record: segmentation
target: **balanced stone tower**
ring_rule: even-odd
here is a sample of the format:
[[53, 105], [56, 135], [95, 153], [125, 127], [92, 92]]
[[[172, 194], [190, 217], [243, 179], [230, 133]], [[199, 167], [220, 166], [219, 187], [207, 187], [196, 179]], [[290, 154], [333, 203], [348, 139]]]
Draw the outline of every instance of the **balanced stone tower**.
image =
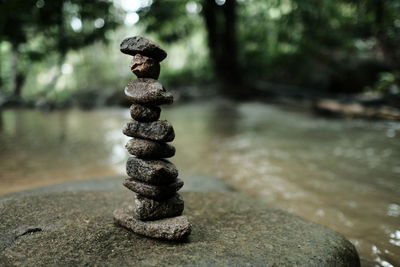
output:
[[177, 192], [183, 185], [183, 181], [178, 178], [178, 171], [174, 164], [165, 159], [174, 156], [175, 148], [169, 144], [175, 137], [174, 129], [168, 121], [159, 119], [161, 110], [159, 106], [173, 103], [173, 96], [165, 90], [163, 86], [157, 81], [160, 71], [160, 62], [167, 57], [167, 53], [152, 41], [140, 36], [124, 39], [120, 46], [121, 52], [132, 56], [131, 69], [138, 79], [128, 83], [125, 89], [125, 95], [133, 103], [130, 108], [130, 112], [132, 119], [123, 130], [123, 134], [133, 138], [126, 143], [126, 148], [132, 156], [127, 161], [126, 170], [129, 177], [124, 181], [123, 185], [135, 193], [132, 205], [114, 211], [114, 219], [117, 224], [138, 234], [154, 238], [174, 240], [186, 238], [191, 233], [191, 226], [186, 216], [181, 215], [184, 208], [184, 201]]

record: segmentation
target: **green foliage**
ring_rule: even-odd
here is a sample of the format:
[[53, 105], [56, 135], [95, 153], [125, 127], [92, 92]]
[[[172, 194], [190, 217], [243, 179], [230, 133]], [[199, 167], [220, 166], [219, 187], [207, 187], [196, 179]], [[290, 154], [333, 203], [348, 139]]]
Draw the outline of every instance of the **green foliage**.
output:
[[400, 72], [384, 72], [379, 74], [379, 77], [377, 81], [372, 88], [369, 88], [373, 91], [375, 91], [383, 94], [400, 95]]
[[118, 25], [118, 15], [111, 1], [105, 0], [88, 1], [82, 0], [15, 0], [11, 1], [5, 0], [0, 0], [0, 41], [2, 45], [5, 41], [10, 44], [8, 52], [6, 55], [8, 61], [12, 62], [9, 67], [8, 72], [10, 80], [8, 90], [13, 90], [15, 95], [19, 95], [27, 74], [32, 67], [32, 64], [52, 55], [57, 55], [58, 59], [56, 64], [61, 65], [68, 51], [78, 49], [89, 45], [97, 41], [106, 39], [106, 33]]
[[[214, 0], [154, 0], [151, 5], [143, 5], [137, 12], [141, 18], [135, 26], [118, 26], [125, 13], [115, 8], [119, 0], [114, 3], [109, 0], [0, 0], [0, 91], [10, 94], [19, 72], [27, 75], [23, 94], [25, 98], [46, 101], [74, 102], [78, 101], [89, 102], [96, 96], [101, 104], [118, 93], [132, 76], [128, 69], [129, 58], [117, 52], [119, 43], [125, 37], [142, 33], [160, 43], [168, 52], [169, 56], [162, 64], [163, 71], [160, 78], [168, 86], [175, 86], [208, 82], [219, 77], [215, 71], [209, 38], [211, 32], [223, 34], [208, 26], [205, 19], [205, 6]], [[236, 0], [236, 25], [237, 55], [226, 54], [236, 57], [241, 78], [248, 86], [259, 80], [294, 85], [298, 87], [309, 87], [339, 93], [351, 93], [370, 88], [383, 93], [397, 91], [399, 86], [400, 56], [400, 0]], [[227, 19], [221, 15], [228, 2], [223, 6], [214, 5], [217, 25], [223, 29]], [[70, 73], [63, 71], [63, 63], [74, 68]], [[16, 54], [18, 58], [16, 67], [12, 61]], [[226, 47], [225, 43], [219, 42], [220, 49]], [[105, 40], [112, 40], [108, 45]]]

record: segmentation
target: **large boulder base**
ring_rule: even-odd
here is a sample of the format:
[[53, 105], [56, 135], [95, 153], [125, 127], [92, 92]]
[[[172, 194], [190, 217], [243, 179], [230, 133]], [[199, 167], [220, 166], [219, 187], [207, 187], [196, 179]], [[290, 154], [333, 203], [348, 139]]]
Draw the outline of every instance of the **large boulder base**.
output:
[[22, 197], [18, 195], [0, 203], [0, 266], [80, 266], [84, 265], [115, 266], [163, 266], [167, 265], [182, 266], [349, 266], [359, 266], [359, 258], [353, 245], [337, 232], [282, 211], [272, 209], [249, 197], [237, 193], [221, 192], [188, 192], [183, 194], [186, 207], [185, 212], [193, 227], [191, 236], [185, 242], [177, 243], [142, 237], [114, 224], [112, 212], [133, 195], [126, 190], [105, 190], [103, 191], [68, 192]]

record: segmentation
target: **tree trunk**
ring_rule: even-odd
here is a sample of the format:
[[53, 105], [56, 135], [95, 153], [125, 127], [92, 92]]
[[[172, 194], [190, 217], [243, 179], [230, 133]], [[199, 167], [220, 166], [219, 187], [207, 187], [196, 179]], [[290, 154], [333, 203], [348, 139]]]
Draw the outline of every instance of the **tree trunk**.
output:
[[240, 74], [237, 56], [236, 20], [236, 0], [227, 0], [225, 4], [219, 7], [214, 1], [208, 0], [203, 0], [203, 15], [206, 26], [208, 38], [208, 46], [211, 59], [216, 76], [217, 79], [220, 83], [221, 92], [228, 96], [240, 96], [244, 93], [241, 86], [242, 82]]
[[18, 52], [15, 44], [11, 44], [11, 69], [12, 67], [11, 74], [11, 80], [13, 96], [17, 98], [20, 98], [22, 92], [22, 88], [25, 80], [25, 74], [21, 71], [20, 70], [18, 66], [19, 61]]

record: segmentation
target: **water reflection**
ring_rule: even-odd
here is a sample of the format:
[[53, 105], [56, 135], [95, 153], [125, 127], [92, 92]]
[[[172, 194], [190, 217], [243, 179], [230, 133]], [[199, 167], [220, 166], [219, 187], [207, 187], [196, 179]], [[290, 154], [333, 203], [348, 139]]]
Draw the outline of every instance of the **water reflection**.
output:
[[[183, 179], [186, 173], [195, 173], [219, 177], [235, 189], [259, 197], [267, 205], [281, 208], [333, 228], [347, 236], [357, 247], [365, 264], [372, 263], [383, 265], [400, 263], [399, 228], [400, 204], [399, 200], [400, 190], [400, 147], [399, 136], [400, 124], [357, 120], [327, 120], [313, 117], [306, 113], [289, 111], [276, 107], [255, 103], [239, 104], [214, 102], [185, 105], [164, 109], [161, 115], [175, 125], [176, 139], [173, 143], [177, 149], [177, 154], [172, 160], [177, 166]], [[126, 109], [106, 109], [94, 111], [60, 111], [49, 113], [24, 110], [6, 110], [2, 112], [3, 124], [0, 134], [0, 193], [19, 190], [35, 186], [63, 181], [122, 174], [127, 156], [124, 146], [128, 138], [121, 135], [121, 130], [129, 115]]]
[[225, 101], [221, 101], [220, 103], [212, 108], [212, 113], [209, 119], [209, 132], [216, 135], [216, 137], [223, 137], [221, 138], [233, 136], [237, 133], [238, 128], [238, 124], [240, 117], [240, 113], [239, 113], [237, 104], [231, 102]]

